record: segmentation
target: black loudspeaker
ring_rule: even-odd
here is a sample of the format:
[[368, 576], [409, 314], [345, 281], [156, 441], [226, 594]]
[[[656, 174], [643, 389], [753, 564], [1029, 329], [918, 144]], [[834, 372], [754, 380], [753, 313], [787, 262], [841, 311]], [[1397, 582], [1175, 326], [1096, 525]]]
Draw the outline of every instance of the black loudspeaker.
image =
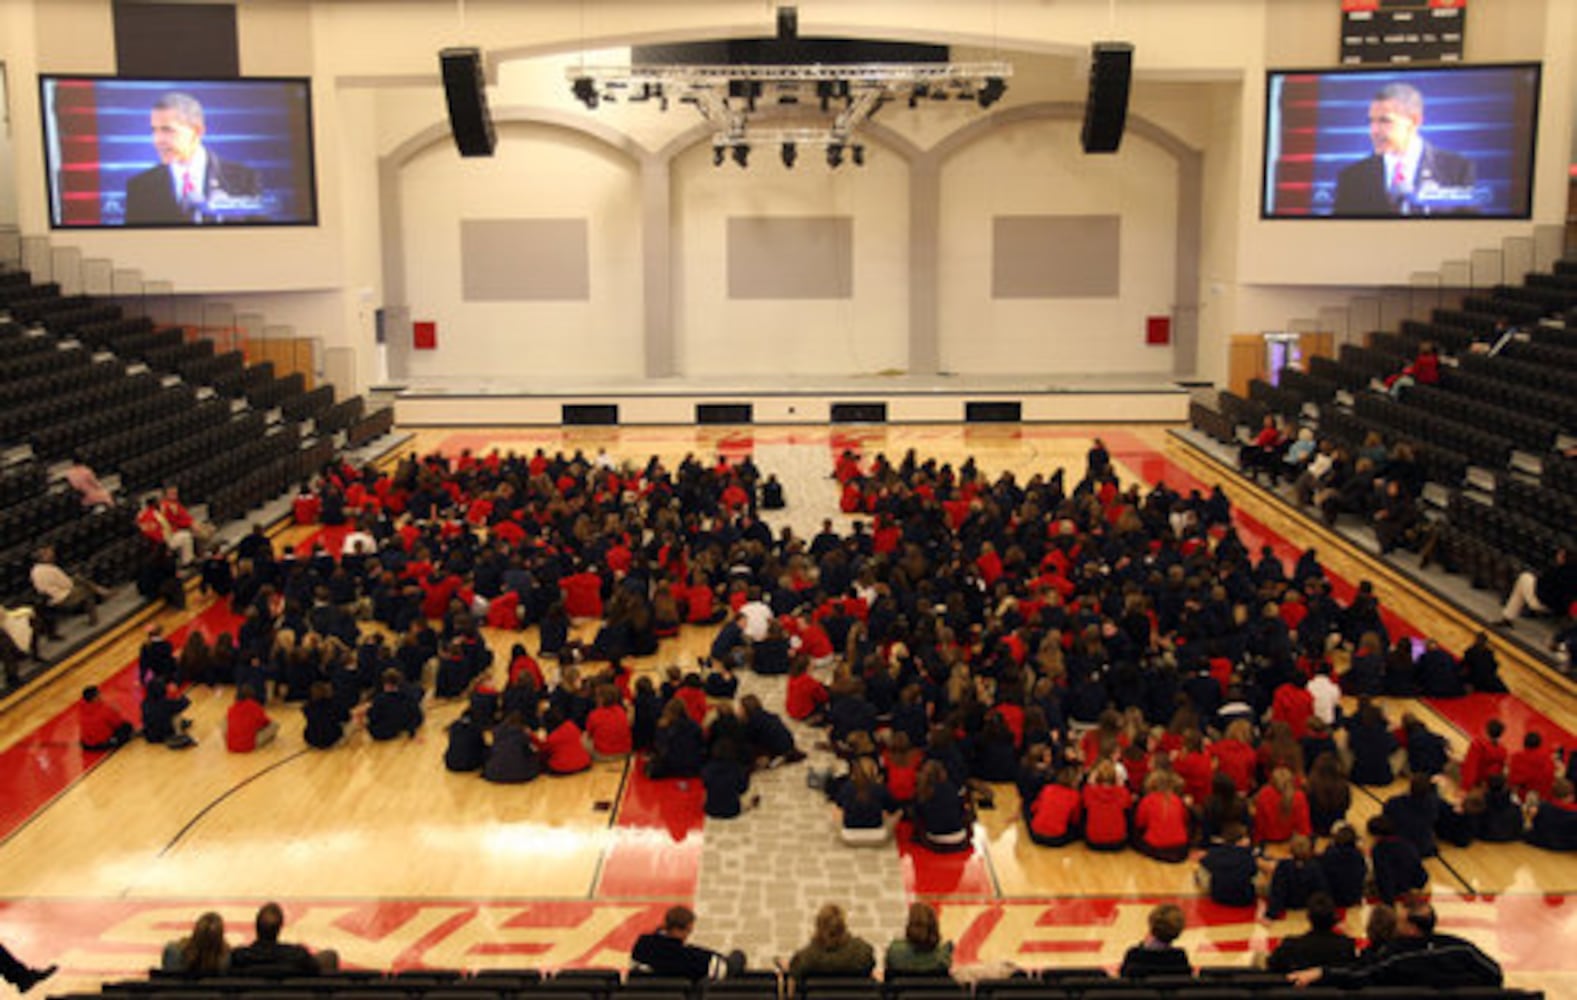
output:
[[440, 58], [452, 133], [461, 157], [487, 157], [493, 155], [496, 145], [495, 128], [489, 112], [479, 50], [475, 48], [449, 48], [441, 51]]
[[777, 41], [782, 42], [793, 42], [798, 40], [798, 27], [797, 6], [782, 6], [777, 9]]
[[1098, 42], [1093, 45], [1089, 87], [1081, 139], [1084, 153], [1114, 153], [1119, 149], [1125, 126], [1131, 81], [1133, 45], [1121, 42]]

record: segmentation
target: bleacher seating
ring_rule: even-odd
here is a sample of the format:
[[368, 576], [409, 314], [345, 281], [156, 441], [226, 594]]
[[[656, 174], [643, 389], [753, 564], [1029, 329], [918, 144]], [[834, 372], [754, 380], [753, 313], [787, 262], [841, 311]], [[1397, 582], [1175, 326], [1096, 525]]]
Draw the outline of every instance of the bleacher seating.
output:
[[237, 976], [191, 978], [156, 972], [142, 979], [107, 982], [97, 994], [56, 995], [58, 1000], [84, 1000], [88, 997], [115, 997], [121, 1000], [763, 1000], [798, 997], [812, 1000], [1121, 1000], [1307, 1000], [1312, 997], [1332, 1000], [1538, 1000], [1542, 992], [1518, 989], [1472, 988], [1440, 990], [1422, 986], [1380, 987], [1351, 991], [1324, 986], [1294, 989], [1284, 977], [1249, 968], [1204, 968], [1195, 976], [1161, 976], [1140, 980], [1114, 978], [1101, 968], [1054, 968], [1003, 979], [985, 979], [971, 983], [944, 976], [896, 976], [885, 982], [866, 977], [810, 976], [797, 983], [768, 972], [750, 972], [741, 977], [700, 983], [632, 973], [627, 977], [612, 969], [566, 969], [553, 974], [533, 969], [490, 970], [469, 975], [458, 970], [415, 969], [386, 974], [356, 970], [313, 977], [277, 979]]
[[[239, 351], [217, 353], [209, 340], [188, 341], [180, 328], [159, 328], [149, 318], [125, 316], [117, 305], [87, 296], [64, 296], [56, 283], [34, 284], [25, 272], [0, 272], [0, 309], [12, 318], [0, 322], [0, 448], [30, 447], [32, 457], [0, 471], [0, 601], [27, 599], [32, 552], [42, 543], [54, 543], [63, 562], [104, 584], [115, 585], [133, 578], [141, 554], [130, 502], [136, 493], [168, 484], [179, 486], [187, 503], [208, 503], [211, 521], [233, 519], [311, 475], [333, 458], [337, 433], [362, 445], [391, 428], [392, 413], [367, 414], [360, 396], [336, 403], [332, 386], [308, 391], [300, 373], [278, 378], [271, 363], [247, 366]], [[89, 512], [65, 485], [49, 483], [49, 465], [79, 456], [102, 476], [119, 476], [124, 503], [112, 510]], [[315, 417], [319, 425], [307, 436], [302, 425]]]
[[[1449, 491], [1438, 525], [1438, 555], [1445, 566], [1468, 574], [1476, 586], [1504, 589], [1520, 569], [1544, 566], [1556, 546], [1573, 544], [1577, 522], [1577, 461], [1560, 453], [1577, 435], [1577, 263], [1562, 261], [1552, 274], [1530, 274], [1523, 285], [1503, 285], [1464, 298], [1459, 307], [1434, 309], [1428, 320], [1404, 320], [1397, 330], [1372, 332], [1362, 345], [1344, 344], [1335, 358], [1310, 358], [1307, 372], [1283, 371], [1275, 384], [1259, 380], [1250, 384], [1250, 401], [1222, 391], [1215, 406], [1197, 400], [1191, 408], [1191, 424], [1219, 442], [1233, 443], [1245, 429], [1256, 431], [1266, 411], [1278, 414], [1295, 424], [1311, 413], [1321, 435], [1354, 450], [1373, 431], [1389, 444], [1410, 443], [1427, 479]], [[1404, 386], [1393, 396], [1373, 389], [1413, 360], [1425, 341], [1436, 343], [1445, 357], [1437, 384]]]

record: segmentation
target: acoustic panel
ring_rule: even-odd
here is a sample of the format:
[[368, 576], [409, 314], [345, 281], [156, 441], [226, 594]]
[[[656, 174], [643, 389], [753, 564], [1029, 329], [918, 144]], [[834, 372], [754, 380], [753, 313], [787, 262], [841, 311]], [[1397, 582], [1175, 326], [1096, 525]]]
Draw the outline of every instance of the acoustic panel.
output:
[[1111, 298], [1120, 294], [1120, 217], [1115, 215], [1024, 215], [993, 218], [992, 298], [1001, 299]]
[[466, 301], [584, 301], [589, 299], [589, 274], [588, 225], [586, 219], [486, 219], [461, 221], [462, 298]]
[[728, 298], [751, 300], [819, 300], [851, 298], [853, 291], [853, 271], [852, 262], [853, 218], [845, 216], [809, 217], [731, 216], [726, 222]]

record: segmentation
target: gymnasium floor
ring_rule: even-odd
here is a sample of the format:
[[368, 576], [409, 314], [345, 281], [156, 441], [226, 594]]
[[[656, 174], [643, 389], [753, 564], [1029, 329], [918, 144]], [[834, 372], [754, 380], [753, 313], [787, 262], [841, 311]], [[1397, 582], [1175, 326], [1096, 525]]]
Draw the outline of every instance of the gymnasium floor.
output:
[[[1144, 933], [1144, 915], [1156, 900], [1182, 897], [1190, 924], [1182, 942], [1199, 965], [1244, 965], [1282, 934], [1302, 931], [1301, 918], [1272, 922], [1195, 900], [1191, 865], [1168, 866], [1138, 857], [1036, 847], [1020, 836], [1012, 788], [999, 790], [996, 811], [982, 813], [972, 853], [944, 858], [900, 845], [856, 852], [835, 842], [835, 815], [804, 782], [805, 764], [757, 776], [763, 806], [735, 822], [705, 820], [698, 783], [651, 783], [624, 765], [604, 764], [585, 774], [501, 788], [443, 770], [444, 728], [460, 705], [430, 704], [426, 729], [413, 741], [375, 746], [362, 733], [327, 754], [304, 750], [299, 711], [273, 706], [284, 731], [274, 745], [248, 757], [226, 755], [218, 729], [229, 695], [194, 691], [196, 749], [181, 753], [137, 743], [107, 757], [79, 751], [71, 705], [83, 684], [98, 683], [135, 718], [131, 671], [142, 630], [134, 628], [0, 706], [0, 940], [30, 962], [59, 961], [54, 995], [140, 972], [206, 908], [223, 913], [234, 941], [246, 940], [255, 905], [271, 897], [287, 904], [287, 937], [338, 950], [348, 964], [372, 968], [625, 965], [629, 945], [675, 900], [696, 905], [701, 943], [744, 947], [754, 964], [788, 954], [808, 937], [813, 911], [827, 899], [848, 905], [854, 930], [881, 946], [902, 928], [904, 903], [917, 896], [936, 901], [961, 963], [1110, 966]], [[1104, 436], [1124, 476], [1189, 488], [1211, 473], [1159, 427], [1054, 427], [492, 429], [420, 431], [420, 450], [575, 448], [635, 459], [748, 454], [785, 483], [791, 507], [772, 521], [808, 535], [837, 510], [831, 460], [844, 447], [898, 458], [907, 448], [956, 463], [972, 453], [986, 472], [1079, 470], [1091, 434]], [[1513, 983], [1576, 998], [1577, 860], [1514, 845], [1445, 850], [1429, 865], [1444, 929], [1470, 936], [1503, 962]], [[1246, 542], [1274, 544], [1282, 554], [1316, 543], [1343, 596], [1357, 579], [1372, 577], [1397, 625], [1461, 650], [1475, 627], [1366, 562], [1346, 546], [1232, 487]], [[1420, 707], [1429, 724], [1460, 746], [1493, 713], [1507, 720], [1514, 741], [1530, 725], [1573, 747], [1577, 716], [1561, 683], [1510, 657], [1503, 647], [1504, 672], [1517, 695]], [[235, 625], [226, 611], [198, 600], [188, 612], [154, 615], [180, 643], [185, 628], [215, 633]], [[688, 630], [640, 668], [657, 669], [705, 650], [711, 630]], [[744, 688], [781, 707], [782, 681], [748, 677]], [[1361, 821], [1379, 806], [1360, 790], [1353, 810]], [[281, 540], [309, 546], [317, 531], [292, 528]], [[513, 633], [488, 636], [504, 662]], [[1347, 927], [1361, 930], [1365, 913], [1353, 911]], [[809, 764], [827, 767], [831, 757], [815, 751]]]

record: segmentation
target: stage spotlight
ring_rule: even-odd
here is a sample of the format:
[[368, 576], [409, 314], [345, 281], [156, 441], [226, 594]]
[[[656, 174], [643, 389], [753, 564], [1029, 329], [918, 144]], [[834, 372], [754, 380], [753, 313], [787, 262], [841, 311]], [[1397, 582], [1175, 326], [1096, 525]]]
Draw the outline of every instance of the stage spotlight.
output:
[[819, 101], [820, 110], [824, 113], [829, 110], [829, 103], [834, 94], [834, 87], [832, 81], [823, 80], [816, 83], [816, 94]]
[[590, 77], [579, 77], [573, 82], [572, 93], [578, 99], [590, 110], [595, 110], [599, 102], [599, 97], [595, 83]]
[[998, 101], [1004, 96], [1006, 89], [1005, 81], [999, 77], [988, 77], [977, 95], [977, 100], [981, 108], [988, 108]]
[[865, 162], [865, 149], [863, 145], [856, 144], [852, 148], [852, 157], [855, 165], [863, 167]]
[[828, 145], [826, 152], [826, 158], [829, 168], [836, 169], [842, 165], [844, 157], [844, 146], [840, 143], [834, 143]]
[[917, 107], [919, 100], [929, 96], [929, 86], [923, 85], [918, 85], [911, 89], [908, 101], [908, 106], [912, 109]]
[[782, 162], [786, 168], [792, 169], [797, 161], [797, 147], [795, 143], [789, 142], [782, 143], [781, 154]]
[[719, 145], [714, 147], [713, 154], [714, 166], [722, 166], [725, 160], [727, 153], [725, 147]]
[[750, 150], [748, 145], [740, 144], [732, 147], [732, 157], [734, 161], [739, 167], [744, 168], [748, 166], [748, 161]]

